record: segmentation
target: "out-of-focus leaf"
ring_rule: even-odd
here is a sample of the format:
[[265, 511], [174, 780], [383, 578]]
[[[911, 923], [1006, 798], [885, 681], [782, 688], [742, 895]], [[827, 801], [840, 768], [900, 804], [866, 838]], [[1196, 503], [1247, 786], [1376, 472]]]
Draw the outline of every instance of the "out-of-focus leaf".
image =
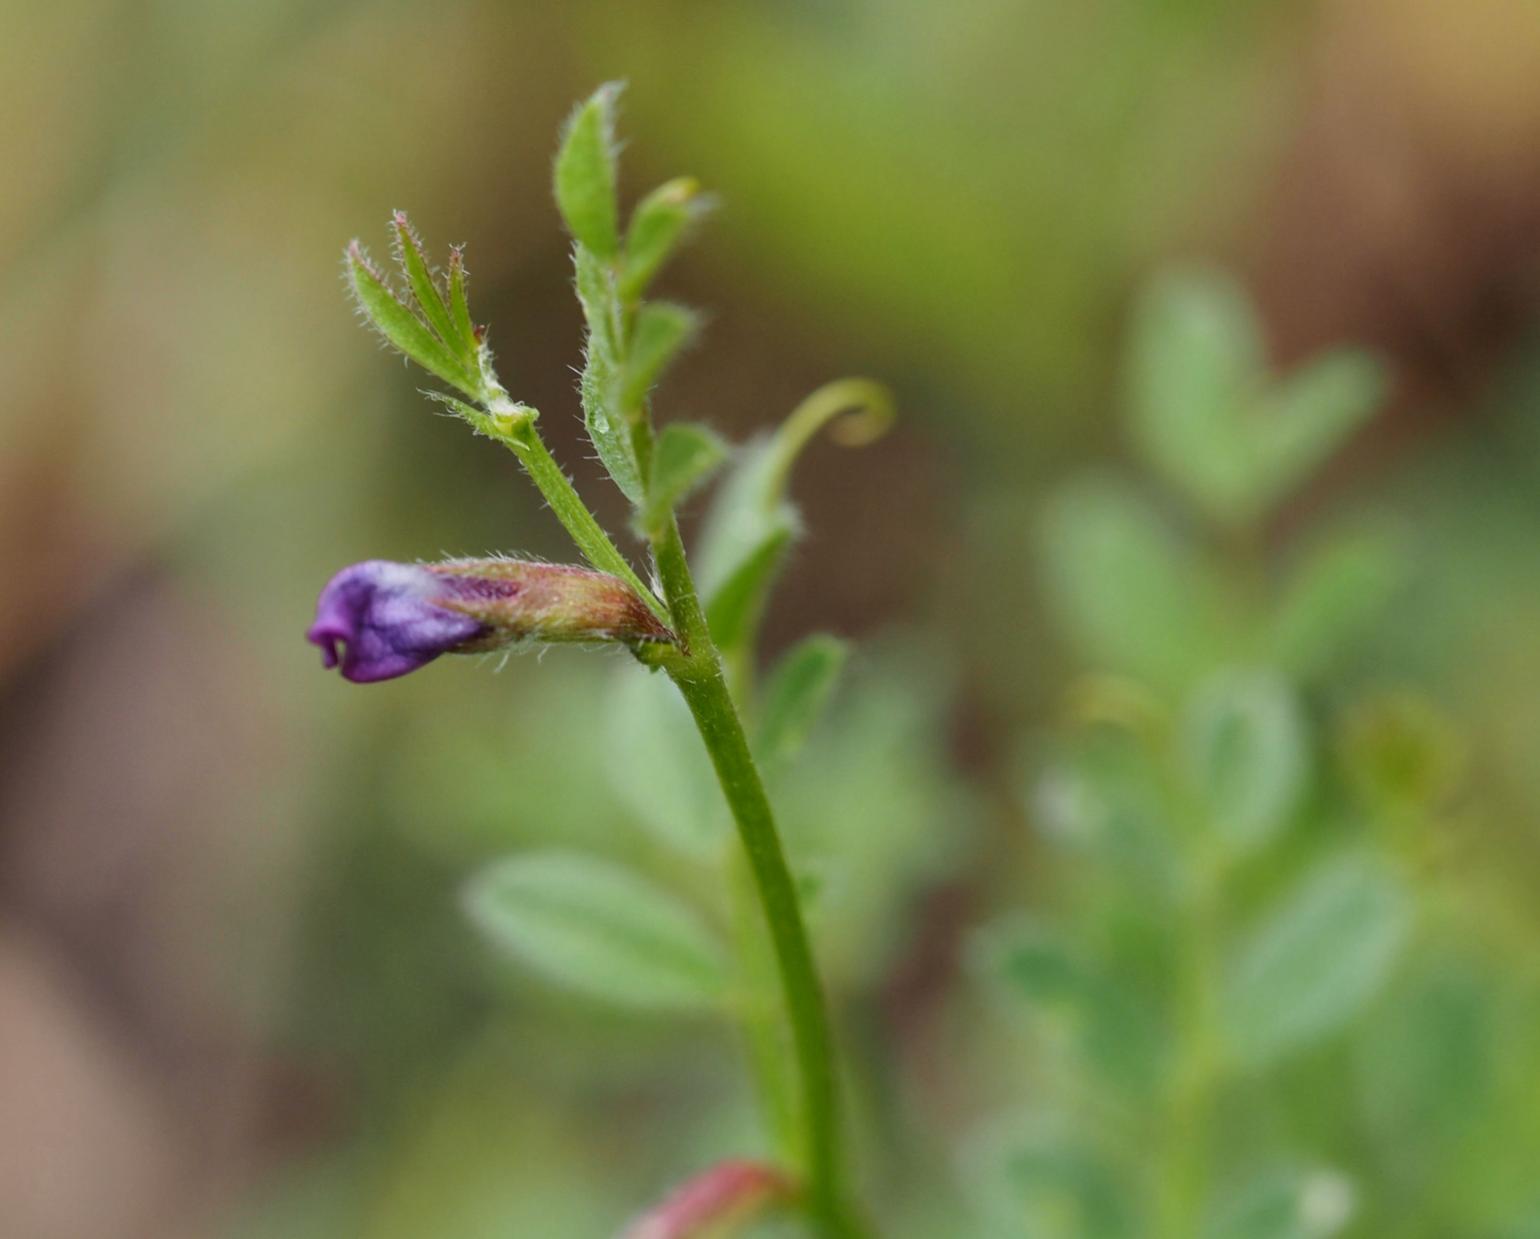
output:
[[776, 769], [796, 756], [824, 711], [842, 672], [849, 653], [847, 644], [832, 636], [820, 634], [807, 638], [784, 655], [769, 678], [760, 710], [756, 741], [757, 755], [768, 769]]
[[1221, 1200], [1203, 1231], [1203, 1239], [1330, 1239], [1345, 1229], [1355, 1215], [1357, 1194], [1351, 1180], [1333, 1170], [1319, 1169], [1275, 1168], [1260, 1173]]
[[686, 307], [664, 302], [649, 302], [637, 311], [629, 347], [620, 379], [619, 402], [622, 410], [637, 409], [679, 351], [694, 337], [699, 325], [698, 316]]
[[1254, 463], [1244, 416], [1259, 391], [1263, 376], [1263, 356], [1254, 315], [1245, 293], [1233, 280], [1215, 271], [1171, 272], [1154, 281], [1140, 303], [1133, 322], [1128, 373], [1134, 439], [1152, 465], [1209, 513], [1227, 520], [1248, 507]]
[[614, 135], [614, 110], [622, 86], [614, 82], [605, 84], [575, 110], [567, 124], [554, 166], [554, 187], [557, 204], [571, 236], [606, 262], [614, 260], [619, 250], [618, 209], [616, 191], [616, 151]]
[[1354, 704], [1342, 722], [1338, 742], [1340, 755], [1352, 784], [1374, 808], [1393, 813], [1434, 811], [1460, 784], [1466, 761], [1466, 746], [1455, 725], [1424, 698], [1404, 691], [1371, 696]]
[[1026, 790], [1033, 822], [1051, 842], [1079, 853], [1096, 866], [1097, 873], [1119, 878], [1137, 892], [1142, 902], [1175, 894], [1180, 885], [1182, 862], [1177, 816], [1168, 788], [1169, 776], [1140, 738], [1122, 729], [1103, 725], [1080, 730], [1054, 745], [1034, 763], [1033, 777]]
[[1248, 851], [1268, 841], [1284, 826], [1306, 788], [1309, 775], [1309, 743], [1299, 705], [1289, 684], [1274, 673], [1259, 670], [1222, 672], [1204, 683], [1192, 700], [1184, 721], [1184, 748], [1194, 780], [1216, 832], [1234, 851]]
[[546, 852], [515, 856], [487, 867], [474, 877], [466, 890], [466, 906], [471, 919], [487, 939], [555, 981], [620, 1005], [668, 1010], [698, 1010], [717, 1005], [727, 989], [726, 965], [719, 945], [698, 919], [672, 896], [620, 866], [576, 853]]
[[1048, 927], [1018, 919], [995, 928], [977, 939], [976, 952], [982, 971], [1011, 997], [1023, 1001], [1043, 1028], [1052, 1033], [1108, 1083], [1126, 1093], [1146, 1094], [1156, 1080], [1163, 1036], [1156, 1016], [1127, 985]]
[[1386, 538], [1369, 534], [1341, 536], [1314, 550], [1294, 571], [1269, 623], [1268, 649], [1279, 664], [1297, 675], [1308, 676], [1324, 671], [1335, 657], [1363, 637], [1380, 616], [1403, 579], [1405, 566], [1397, 548]]
[[1256, 503], [1262, 507], [1284, 496], [1315, 469], [1374, 412], [1383, 397], [1386, 383], [1382, 365], [1368, 355], [1352, 350], [1338, 350], [1307, 363], [1271, 388], [1256, 416], [1260, 456]]
[[1183, 688], [1232, 648], [1221, 590], [1210, 570], [1142, 497], [1114, 479], [1095, 479], [1075, 486], [1059, 496], [1047, 512], [1042, 541], [1051, 599], [1065, 632], [1097, 667], [1128, 673], [1167, 690]]
[[1277, 381], [1267, 373], [1257, 320], [1246, 295], [1233, 280], [1214, 272], [1192, 271], [1169, 274], [1154, 283], [1136, 315], [1129, 367], [1130, 400], [1135, 438], [1151, 463], [1214, 518], [1227, 523], [1251, 522], [1295, 487], [1373, 412], [1385, 389], [1382, 367], [1364, 354], [1342, 349], [1311, 362]]
[[1473, 965], [1445, 957], [1422, 967], [1379, 1008], [1358, 1034], [1356, 1075], [1363, 1112], [1381, 1149], [1381, 1159], [1395, 1169], [1401, 1182], [1427, 1189], [1451, 1161], [1450, 1152], [1484, 1115], [1494, 1095], [1496, 1066], [1493, 1042], [1496, 1015], [1491, 987]]
[[989, 1239], [1015, 1239], [1024, 1235], [1036, 1239], [1119, 1239], [1136, 1234], [1127, 1185], [1110, 1161], [1066, 1123], [1044, 1115], [1000, 1121], [969, 1142], [964, 1152], [967, 1185], [985, 1223]]
[[1411, 897], [1395, 873], [1367, 855], [1347, 854], [1329, 857], [1288, 890], [1242, 943], [1222, 986], [1221, 1018], [1229, 1049], [1244, 1066], [1261, 1067], [1337, 1031], [1378, 993], [1401, 953], [1413, 919]]
[[850, 378], [828, 383], [808, 396], [769, 438], [751, 444], [741, 452], [737, 463], [720, 488], [706, 520], [696, 566], [712, 634], [725, 650], [741, 644], [757, 623], [784, 552], [800, 531], [796, 511], [784, 496], [789, 476], [801, 451], [826, 426], [832, 438], [848, 446], [864, 446], [884, 433], [894, 417], [891, 396], [884, 387], [866, 379]]
[[765, 537], [712, 594], [707, 609], [708, 620], [714, 639], [724, 650], [740, 645], [758, 622], [763, 610], [767, 594], [785, 553], [800, 530], [795, 518], [790, 516], [783, 524], [767, 529]]
[[648, 528], [656, 528], [681, 500], [708, 479], [727, 457], [727, 446], [720, 436], [706, 427], [688, 423], [669, 423], [659, 434], [654, 447], [647, 500], [642, 523]]
[[664, 844], [692, 856], [715, 856], [729, 836], [729, 823], [713, 771], [688, 710], [674, 686], [666, 678], [627, 664], [617, 669], [608, 703], [604, 769], [614, 790], [645, 828]]
[[746, 445], [718, 490], [706, 519], [698, 561], [698, 578], [714, 639], [726, 649], [736, 645], [757, 620], [766, 594], [784, 553], [801, 529], [795, 510], [773, 487], [776, 456], [773, 439], [765, 438]]
[[979, 807], [949, 761], [941, 721], [946, 715], [948, 684], [944, 649], [913, 643], [885, 649], [877, 642], [850, 668], [848, 685], [835, 694], [815, 739], [778, 778], [774, 799], [789, 853], [819, 879], [820, 959], [833, 988], [848, 983], [875, 984], [895, 967], [895, 952], [913, 948], [920, 892], [945, 880], [967, 861], [978, 835]]
[[618, 292], [623, 304], [633, 304], [643, 293], [693, 224], [709, 209], [710, 200], [700, 194], [697, 182], [691, 177], [680, 177], [665, 183], [642, 200], [634, 210], [627, 233], [621, 270], [618, 282]]

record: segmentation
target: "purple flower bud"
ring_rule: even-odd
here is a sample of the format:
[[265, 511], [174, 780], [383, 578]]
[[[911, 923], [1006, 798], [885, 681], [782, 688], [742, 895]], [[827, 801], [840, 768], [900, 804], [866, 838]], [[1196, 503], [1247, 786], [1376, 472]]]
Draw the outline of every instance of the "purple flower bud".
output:
[[442, 654], [490, 651], [521, 640], [552, 642], [669, 642], [675, 638], [627, 584], [607, 574], [577, 567], [501, 559], [411, 565], [375, 560], [352, 565], [335, 575], [322, 590], [307, 638], [322, 649], [325, 667], [341, 666], [343, 677], [359, 683], [390, 679], [415, 670]]

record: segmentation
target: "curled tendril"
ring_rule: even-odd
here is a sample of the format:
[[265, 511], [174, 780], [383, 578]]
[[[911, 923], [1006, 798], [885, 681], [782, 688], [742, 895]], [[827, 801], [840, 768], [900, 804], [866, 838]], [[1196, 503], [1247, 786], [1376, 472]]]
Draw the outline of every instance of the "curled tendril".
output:
[[765, 482], [765, 502], [772, 506], [783, 496], [791, 470], [797, 458], [819, 431], [828, 426], [830, 439], [841, 446], [860, 447], [874, 442], [886, 433], [895, 418], [894, 400], [887, 388], [872, 380], [860, 378], [846, 378], [831, 382], [817, 389], [802, 401], [778, 428], [771, 443]]

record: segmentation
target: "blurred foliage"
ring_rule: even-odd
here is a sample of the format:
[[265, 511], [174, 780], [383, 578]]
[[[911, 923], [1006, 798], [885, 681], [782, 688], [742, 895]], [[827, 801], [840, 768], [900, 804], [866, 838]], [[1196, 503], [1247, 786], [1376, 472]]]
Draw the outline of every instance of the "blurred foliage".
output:
[[[973, 1154], [983, 1216], [1000, 1235], [1267, 1237], [1520, 1234], [1534, 1207], [1530, 1105], [1540, 1080], [1523, 1028], [1540, 994], [1540, 977], [1493, 954], [1493, 920], [1527, 916], [1488, 864], [1453, 864], [1447, 852], [1469, 828], [1464, 749], [1453, 723], [1410, 689], [1349, 688], [1354, 648], [1388, 619], [1411, 568], [1389, 544], [1367, 543], [1349, 527], [1311, 531], [1321, 548], [1281, 579], [1258, 535], [1269, 508], [1373, 410], [1372, 362], [1343, 351], [1281, 378], [1259, 370], [1248, 303], [1214, 277], [1171, 276], [1156, 283], [1135, 324], [1130, 363], [1130, 413], [1140, 451], [1207, 520], [1182, 530], [1118, 480], [1081, 488], [1049, 510], [1043, 552], [1067, 631], [1100, 673], [1072, 691], [1068, 719], [1032, 764], [1032, 815], [1053, 849], [1051, 886], [1034, 913], [1001, 923], [977, 939], [977, 970], [1026, 1025], [1031, 1053], [1019, 1066], [1024, 1116], [991, 1132]], [[1253, 408], [1282, 403], [1291, 410], [1256, 424]], [[1483, 1190], [1469, 1191], [1470, 1164], [1480, 1161]]]

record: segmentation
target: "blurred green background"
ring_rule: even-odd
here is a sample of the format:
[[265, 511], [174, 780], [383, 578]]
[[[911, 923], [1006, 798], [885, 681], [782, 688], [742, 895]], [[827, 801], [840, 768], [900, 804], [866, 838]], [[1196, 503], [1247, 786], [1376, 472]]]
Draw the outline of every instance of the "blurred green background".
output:
[[[0, 754], [0, 1234], [17, 1239], [600, 1236], [710, 1160], [763, 1148], [735, 1039], [712, 1021], [635, 1015], [551, 986], [480, 944], [459, 910], [464, 877], [492, 857], [550, 844], [617, 856], [687, 891], [693, 880], [659, 838], [713, 807], [615, 656], [446, 661], [401, 682], [358, 690], [323, 675], [302, 636], [319, 585], [346, 562], [509, 551], [571, 557], [512, 458], [462, 433], [354, 321], [341, 289], [341, 247], [354, 234], [383, 252], [389, 209], [405, 207], [434, 244], [462, 240], [502, 374], [612, 529], [626, 516], [579, 434], [579, 325], [548, 173], [560, 118], [600, 80], [626, 78], [624, 199], [690, 172], [722, 202], [663, 290], [710, 311], [707, 334], [659, 393], [658, 415], [706, 420], [741, 440], [829, 378], [861, 372], [893, 387], [901, 421], [872, 447], [813, 446], [793, 486], [808, 526], [768, 619], [767, 653], [816, 628], [858, 642], [849, 676], [807, 755], [776, 789], [792, 848], [820, 886], [814, 917], [849, 1059], [860, 1182], [887, 1235], [1519, 1238], [1540, 1235], [1540, 556], [1540, 13], [1529, 0], [866, 2], [374, 3], [3, 2], [0, 48]], [[1262, 377], [1348, 344], [1380, 359], [1385, 387], [1239, 520], [1205, 444], [1150, 425], [1197, 400], [1191, 378], [1257, 350], [1235, 391], [1299, 394]]]

